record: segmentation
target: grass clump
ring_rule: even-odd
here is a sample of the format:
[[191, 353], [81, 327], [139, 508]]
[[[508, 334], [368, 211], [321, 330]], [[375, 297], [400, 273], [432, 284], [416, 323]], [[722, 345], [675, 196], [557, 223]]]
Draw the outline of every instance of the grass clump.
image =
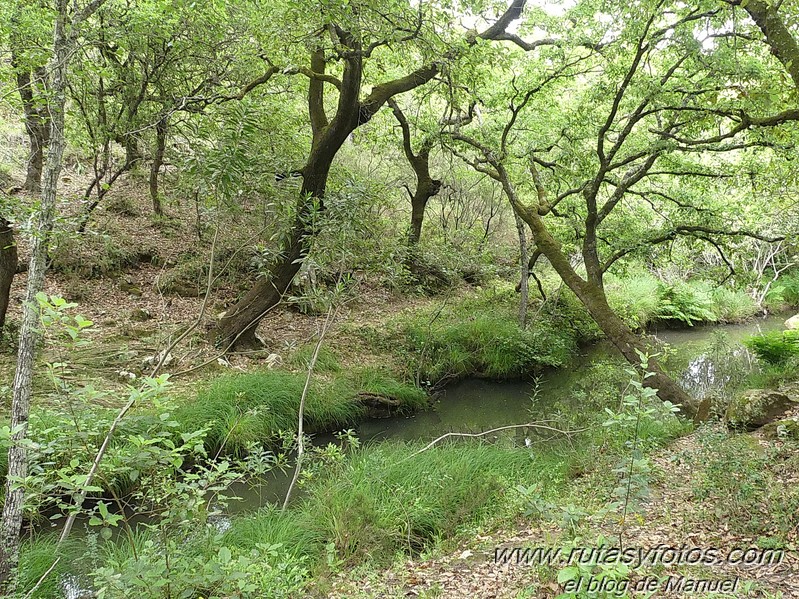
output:
[[[181, 431], [193, 431], [208, 428], [205, 440], [206, 448], [211, 454], [223, 449], [227, 454], [243, 455], [251, 444], [276, 442], [282, 433], [296, 431], [299, 405], [307, 374], [275, 370], [269, 370], [255, 373], [218, 377], [192, 401], [177, 408], [173, 415]], [[421, 407], [427, 399], [424, 391], [402, 382], [377, 369], [362, 369], [326, 380], [316, 377], [312, 379], [305, 405], [304, 418], [306, 427], [311, 431], [325, 431], [352, 424], [365, 415], [365, 408], [360, 393], [373, 394], [399, 400], [399, 409], [409, 411]], [[328, 371], [337, 364], [330, 353], [323, 363], [323, 369]]]
[[479, 293], [451, 305], [406, 317], [398, 322], [391, 343], [402, 345], [410, 355], [408, 360], [414, 369], [413, 375], [434, 384], [445, 380], [471, 376], [494, 378], [518, 377], [548, 366], [561, 366], [567, 363], [576, 347], [575, 335], [572, 329], [551, 314], [541, 313], [524, 329], [519, 326], [517, 320], [518, 298], [511, 288]]
[[624, 278], [609, 277], [606, 286], [606, 291], [611, 308], [633, 329], [638, 330], [645, 328], [654, 318], [659, 308], [659, 281], [649, 273], [645, 272]]
[[711, 291], [711, 297], [717, 319], [722, 322], [741, 322], [755, 315], [758, 311], [758, 307], [752, 297], [744, 291], [738, 290], [734, 290], [723, 287], [717, 287]]
[[[295, 431], [298, 410], [306, 375], [280, 371], [265, 371], [257, 373], [219, 377], [207, 388], [199, 393], [194, 401], [175, 410], [174, 417], [180, 424], [180, 429], [187, 431], [198, 430], [207, 426], [206, 447], [213, 454], [223, 447], [227, 453], [244, 454], [250, 444], [274, 441], [281, 431]], [[330, 383], [313, 380], [305, 404], [305, 421], [310, 430], [326, 429], [355, 422], [362, 414], [364, 409], [357, 400], [355, 391], [346, 381], [340, 380]]]
[[349, 377], [353, 385], [359, 392], [399, 400], [403, 411], [414, 411], [425, 407], [429, 398], [426, 392], [416, 386], [399, 381], [384, 369], [372, 367], [367, 367], [352, 371]]
[[417, 554], [442, 538], [454, 535], [462, 525], [477, 523], [490, 514], [496, 515], [507, 491], [520, 481], [562, 479], [564, 465], [555, 458], [540, 457], [532, 458], [528, 451], [495, 445], [451, 444], [437, 447], [417, 456], [410, 457], [419, 446], [399, 443], [384, 443], [353, 454], [335, 474], [322, 479], [309, 490], [309, 496], [300, 508], [306, 519], [305, 526], [334, 547], [337, 558], [349, 563], [369, 562], [385, 563], [398, 554]]
[[62, 576], [75, 573], [70, 564], [78, 561], [85, 548], [80, 547], [78, 543], [70, 541], [58, 547], [55, 536], [48, 536], [40, 538], [24, 540], [20, 548], [20, 558], [18, 572], [18, 589], [23, 593], [28, 593], [39, 581], [60, 556], [59, 562], [31, 595], [33, 599], [48, 599], [61, 596], [61, 591], [59, 582]]
[[302, 509], [291, 509], [283, 511], [275, 505], [268, 505], [254, 514], [233, 519], [231, 525], [222, 538], [223, 544], [245, 550], [252, 549], [261, 544], [280, 545], [285, 554], [297, 559], [319, 559], [324, 548], [323, 538], [319, 533], [308, 526], [307, 514]]
[[756, 354], [758, 358], [770, 365], [779, 367], [787, 365], [792, 359], [799, 356], [799, 331], [769, 331], [749, 338], [743, 343]]

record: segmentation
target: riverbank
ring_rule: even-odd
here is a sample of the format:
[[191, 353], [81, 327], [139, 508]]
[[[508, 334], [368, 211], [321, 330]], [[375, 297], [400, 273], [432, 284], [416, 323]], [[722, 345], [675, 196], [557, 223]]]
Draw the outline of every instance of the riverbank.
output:
[[[466, 449], [461, 446], [419, 454], [420, 466], [392, 468], [423, 447], [424, 441], [405, 446], [362, 449], [348, 458], [338, 449], [326, 455], [324, 447], [306, 476], [306, 499], [282, 513], [274, 509], [234, 519], [224, 532], [215, 524], [216, 510], [197, 502], [182, 482], [203, 476], [205, 488], [223, 488], [228, 481], [218, 468], [246, 470], [259, 461], [262, 468], [286, 467], [312, 339], [280, 355], [282, 365], [234, 375], [230, 367], [257, 366], [269, 356], [239, 357], [212, 372], [224, 372], [192, 394], [157, 384], [122, 424], [103, 463], [94, 492], [108, 501], [110, 516], [97, 512], [100, 503], [92, 502], [96, 531], [119, 529], [112, 503], [158, 500], [147, 493], [162, 485], [193, 506], [192, 517], [205, 524], [189, 547], [178, 539], [197, 525], [152, 520], [158, 535], [168, 531], [171, 560], [184, 559], [187, 572], [195, 561], [226, 566], [254, 578], [255, 563], [271, 563], [269, 585], [285, 588], [287, 596], [308, 591], [309, 584], [322, 594], [334, 588], [336, 573], [354, 567], [381, 568], [397, 556], [418, 555], [460, 539], [481, 527], [495, 528], [518, 518], [520, 502], [558, 505], [565, 486], [594, 472], [599, 477], [619, 466], [628, 437], [570, 437], [564, 444], [531, 453], [516, 446], [489, 445]], [[426, 391], [471, 374], [503, 380], [570, 364], [580, 345], [596, 339], [597, 329], [566, 291], [535, 307], [529, 328], [521, 329], [516, 322], [517, 296], [509, 286], [461, 290], [458, 294], [421, 300], [394, 315], [392, 310], [369, 320], [345, 318], [332, 330], [313, 376], [306, 416], [314, 431], [353, 426], [369, 411], [364, 398], [392, 401], [390, 413], [419, 410], [427, 401]], [[32, 415], [31, 432], [38, 449], [34, 454], [32, 484], [41, 486], [54, 498], [68, 498], [70, 484], [87, 469], [116, 412], [114, 404], [86, 387], [70, 386], [70, 392]], [[614, 409], [625, 386], [624, 369], [603, 361], [576, 390], [577, 403], [542, 403], [544, 418], [556, 417], [553, 428], [602, 430], [607, 409]], [[100, 542], [82, 575], [96, 586], [105, 574], [125, 577], [145, 567], [162, 571], [158, 580], [142, 576], [149, 586], [168, 579], [174, 585], [188, 584], [179, 573], [163, 574], [164, 541], [136, 527], [121, 543]], [[648, 441], [650, 450], [688, 431], [654, 403]], [[55, 551], [52, 540], [36, 536], [25, 550], [25, 575], [33, 581]], [[572, 501], [561, 510], [579, 520], [586, 507]], [[75, 570], [68, 563], [69, 548], [62, 549], [65, 559], [52, 581]], [[497, 463], [501, 468], [476, 471], [459, 461], [478, 464]], [[222, 584], [210, 574], [198, 593]], [[569, 416], [574, 409], [593, 416], [590, 422]], [[550, 502], [544, 490], [550, 483], [560, 490]], [[392, 484], [364, 485], [372, 474]], [[74, 563], [86, 561], [85, 550], [78, 548]], [[326, 507], [331, 501], [339, 507], [331, 512]], [[220, 543], [231, 553], [218, 554]], [[473, 496], [465, 490], [484, 488]]]

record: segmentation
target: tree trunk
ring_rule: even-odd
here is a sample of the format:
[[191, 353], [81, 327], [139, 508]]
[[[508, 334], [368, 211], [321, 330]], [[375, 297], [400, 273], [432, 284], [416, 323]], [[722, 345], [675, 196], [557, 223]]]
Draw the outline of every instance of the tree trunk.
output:
[[[29, 415], [35, 348], [39, 335], [40, 320], [36, 297], [43, 287], [48, 247], [55, 219], [57, 187], [61, 170], [64, 147], [64, 114], [67, 66], [77, 37], [78, 18], [72, 21], [69, 36], [67, 30], [67, 0], [58, 0], [53, 42], [53, 53], [49, 68], [51, 82], [47, 109], [50, 116], [50, 139], [41, 200], [35, 219], [25, 304], [19, 340], [17, 363], [12, 389], [11, 424], [12, 435], [8, 455], [8, 465], [5, 486], [5, 497], [0, 524], [0, 596], [12, 595], [15, 589], [24, 501], [24, 489], [20, 483], [28, 475], [28, 458], [26, 442]], [[88, 18], [104, 1], [96, 0], [80, 14], [83, 19]]]
[[0, 216], [0, 334], [2, 334], [4, 327], [7, 309], [9, 305], [10, 291], [13, 280], [16, 273], [18, 256], [11, 223]]
[[26, 68], [18, 64], [16, 53], [12, 49], [12, 64], [16, 70], [16, 81], [23, 108], [25, 128], [29, 141], [29, 152], [26, 167], [26, 176], [23, 188], [32, 193], [40, 193], [43, 167], [44, 152], [48, 142], [49, 134], [48, 118], [45, 111], [38, 105], [35, 92], [42, 83], [44, 75], [44, 69], [35, 69], [33, 78]]
[[318, 144], [314, 144], [311, 157], [303, 172], [303, 182], [295, 220], [288, 238], [284, 243], [278, 258], [271, 265], [266, 276], [259, 278], [253, 286], [220, 320], [214, 333], [217, 345], [229, 349], [250, 349], [260, 347], [261, 343], [256, 336], [256, 330], [260, 321], [281, 299], [299, 270], [310, 249], [313, 235], [312, 221], [315, 199], [320, 201], [324, 194], [330, 167], [337, 150], [329, 147], [319, 151]]
[[414, 195], [411, 201], [412, 206], [411, 221], [408, 237], [408, 245], [412, 247], [417, 246], [420, 240], [426, 206], [428, 198], [420, 196], [418, 187], [417, 191]]
[[163, 165], [165, 151], [167, 131], [167, 116], [163, 116], [156, 124], [156, 143], [150, 170], [149, 181], [149, 186], [150, 196], [152, 201], [154, 214], [158, 216], [163, 215], [163, 209], [158, 187], [158, 178], [160, 170]]
[[142, 160], [142, 154], [139, 148], [137, 139], [131, 134], [127, 134], [123, 139], [123, 145], [125, 149], [125, 162], [131, 168]]
[[[538, 250], [546, 257], [563, 281], [575, 294], [607, 337], [630, 364], [640, 369], [641, 359], [638, 353], [646, 354], [646, 348], [642, 342], [610, 307], [602, 287], [582, 279], [572, 267], [567, 257], [562, 251], [559, 243], [551, 235], [537, 213], [514, 202], [514, 207], [522, 218], [531, 227]], [[694, 399], [663, 371], [656, 359], [649, 357], [646, 370], [654, 374], [645, 380], [644, 384], [649, 387], [658, 389], [658, 395], [661, 400], [681, 405], [680, 410], [684, 415], [695, 418], [707, 408]]]
[[529, 281], [530, 265], [528, 255], [528, 247], [527, 238], [525, 230], [525, 222], [515, 213], [515, 218], [519, 237], [520, 247], [520, 282], [518, 287], [520, 294], [519, 319], [519, 324], [520, 328], [524, 329], [526, 325], [526, 321], [529, 292]]

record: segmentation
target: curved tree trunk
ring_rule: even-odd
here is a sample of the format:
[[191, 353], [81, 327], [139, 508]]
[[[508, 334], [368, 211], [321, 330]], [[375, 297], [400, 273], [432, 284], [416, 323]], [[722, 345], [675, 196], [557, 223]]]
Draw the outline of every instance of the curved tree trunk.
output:
[[[630, 364], [640, 369], [641, 359], [639, 352], [646, 355], [647, 351], [643, 342], [610, 307], [602, 286], [583, 279], [577, 274], [557, 241], [551, 235], [537, 213], [513, 201], [514, 208], [521, 217], [531, 228], [537, 248], [549, 261], [562, 280], [575, 294], [603, 332]], [[689, 395], [685, 390], [663, 371], [656, 359], [649, 356], [646, 371], [654, 374], [643, 381], [646, 386], [657, 389], [659, 398], [681, 406], [680, 410], [683, 414], [692, 418], [702, 418], [706, 407]]]
[[163, 207], [159, 193], [158, 180], [159, 173], [164, 161], [167, 131], [168, 124], [167, 121], [168, 117], [165, 115], [156, 122], [156, 142], [150, 169], [149, 182], [149, 190], [152, 202], [154, 214], [159, 216], [163, 215]]
[[[237, 349], [260, 344], [255, 334], [256, 327], [265, 314], [280, 301], [310, 250], [314, 234], [312, 219], [314, 210], [324, 208], [323, 202], [329, 171], [337, 153], [350, 134], [360, 126], [370, 121], [380, 108], [397, 95], [417, 88], [433, 79], [440, 72], [441, 64], [437, 60], [397, 78], [374, 86], [362, 100], [363, 58], [369, 54], [364, 52], [357, 35], [343, 29], [339, 25], [331, 24], [328, 31], [336, 43], [348, 50], [338, 54], [343, 63], [342, 75], [335, 85], [338, 90], [338, 101], [334, 117], [329, 120], [325, 110], [324, 91], [326, 60], [324, 51], [320, 48], [311, 51], [308, 93], [308, 109], [313, 138], [310, 155], [302, 171], [303, 181], [295, 222], [278, 258], [270, 266], [267, 276], [257, 281], [247, 294], [221, 318], [214, 332], [216, 344], [229, 349]], [[479, 36], [483, 39], [501, 39], [508, 24], [520, 16], [527, 0], [513, 0], [509, 7], [492, 26]], [[267, 81], [277, 71], [271, 68], [267, 75], [256, 80], [258, 85]], [[441, 182], [432, 181], [437, 187]]]
[[387, 103], [391, 108], [401, 128], [402, 134], [403, 151], [416, 177], [416, 190], [412, 193], [408, 190], [411, 197], [411, 220], [408, 235], [409, 259], [413, 260], [416, 247], [420, 241], [427, 202], [441, 191], [442, 181], [432, 178], [430, 174], [429, 163], [430, 152], [433, 146], [433, 139], [430, 135], [424, 139], [418, 153], [414, 153], [412, 148], [410, 126], [408, 121], [398, 104], [391, 98]]
[[0, 333], [1, 335], [4, 327], [7, 310], [9, 305], [10, 291], [13, 280], [16, 273], [18, 256], [11, 223], [0, 216]]
[[310, 250], [313, 236], [313, 225], [314, 199], [321, 203], [324, 194], [330, 167], [337, 151], [348, 134], [342, 136], [337, 144], [315, 143], [310, 159], [303, 170], [303, 181], [295, 219], [290, 234], [284, 243], [278, 258], [270, 265], [267, 276], [259, 278], [250, 290], [220, 319], [215, 333], [217, 345], [229, 349], [250, 349], [262, 346], [256, 335], [256, 328], [263, 317], [281, 300]]

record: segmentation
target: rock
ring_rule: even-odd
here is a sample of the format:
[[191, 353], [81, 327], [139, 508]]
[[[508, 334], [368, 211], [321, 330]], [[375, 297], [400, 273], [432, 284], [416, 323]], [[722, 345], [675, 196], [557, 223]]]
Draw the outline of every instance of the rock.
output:
[[789, 408], [799, 402], [799, 398], [793, 397], [782, 391], [762, 389], [754, 389], [743, 393], [732, 400], [726, 410], [725, 418], [731, 427], [753, 430], [765, 425], [779, 417]]
[[[142, 362], [144, 368], [157, 366], [161, 360], [164, 355], [164, 351], [157, 354], [145, 357]], [[162, 367], [167, 367], [175, 362], [174, 356], [170, 353], [166, 355], [166, 356], [163, 362]]]
[[129, 279], [125, 279], [120, 282], [120, 289], [123, 291], [135, 296], [139, 297], [143, 294], [142, 290], [138, 287]]
[[148, 320], [152, 318], [152, 317], [148, 310], [141, 308], [135, 308], [130, 314], [130, 320], [137, 322], [143, 322]]
[[792, 330], [799, 330], [799, 313], [790, 318], [785, 321], [784, 325], [787, 329]]
[[784, 419], [772, 422], [766, 425], [762, 429], [763, 433], [766, 437], [774, 439], [780, 439], [789, 438], [799, 440], [799, 421], [792, 419]]

